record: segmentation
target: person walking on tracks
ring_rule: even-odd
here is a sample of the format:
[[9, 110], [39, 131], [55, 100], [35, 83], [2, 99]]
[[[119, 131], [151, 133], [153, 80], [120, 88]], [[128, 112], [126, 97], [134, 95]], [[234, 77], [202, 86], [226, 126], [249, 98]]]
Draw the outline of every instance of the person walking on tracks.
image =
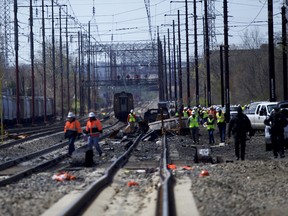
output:
[[268, 118], [264, 120], [265, 125], [271, 126], [271, 142], [272, 142], [274, 158], [277, 158], [279, 153], [280, 158], [284, 158], [285, 157], [284, 150], [284, 129], [287, 125], [288, 124], [287, 120], [281, 112], [280, 108], [278, 107], [277, 106]]
[[73, 112], [69, 112], [67, 118], [67, 120], [64, 127], [65, 139], [68, 138], [69, 140], [68, 144], [69, 144], [68, 150], [68, 154], [70, 157], [75, 150], [75, 146], [74, 143], [77, 136], [78, 136], [79, 139], [82, 133], [82, 129], [80, 123], [76, 118], [75, 114]]
[[88, 119], [84, 133], [87, 134], [88, 134], [88, 148], [89, 150], [93, 150], [93, 147], [94, 145], [100, 157], [102, 156], [102, 151], [99, 145], [99, 142], [100, 134], [104, 132], [103, 131], [102, 125], [99, 119], [97, 119], [95, 114], [94, 112], [90, 112], [88, 116], [89, 119]]
[[[241, 157], [241, 160], [245, 160], [246, 137], [248, 131], [250, 137], [254, 135], [254, 132], [251, 126], [251, 123], [248, 117], [242, 112], [242, 108], [240, 106], [238, 107], [237, 108], [237, 112], [236, 116], [233, 117], [229, 123], [228, 130], [228, 138], [230, 138], [232, 131], [233, 139], [234, 137], [235, 150], [236, 160], [239, 160], [239, 157]], [[239, 153], [239, 149], [240, 147], [240, 151]]]
[[199, 120], [198, 115], [197, 115], [195, 110], [193, 110], [191, 116], [190, 115], [187, 121], [188, 121], [188, 126], [190, 130], [191, 137], [193, 140], [194, 145], [195, 143], [199, 144]]

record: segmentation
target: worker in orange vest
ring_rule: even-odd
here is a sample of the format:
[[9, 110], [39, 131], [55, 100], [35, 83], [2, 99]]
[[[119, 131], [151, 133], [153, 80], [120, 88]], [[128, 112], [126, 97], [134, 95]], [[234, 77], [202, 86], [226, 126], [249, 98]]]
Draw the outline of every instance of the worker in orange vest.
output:
[[99, 145], [99, 142], [100, 134], [104, 132], [103, 131], [102, 125], [99, 119], [97, 119], [95, 114], [94, 112], [90, 112], [88, 116], [89, 119], [88, 120], [86, 124], [86, 128], [84, 132], [85, 133], [88, 135], [88, 146], [89, 150], [93, 150], [93, 146], [95, 146], [96, 149], [99, 154], [100, 158], [102, 155], [102, 151]]
[[69, 112], [67, 118], [67, 120], [64, 127], [65, 139], [68, 138], [69, 140], [68, 145], [69, 143], [68, 154], [70, 157], [75, 150], [75, 146], [74, 143], [77, 136], [78, 136], [78, 140], [82, 134], [82, 129], [80, 123], [76, 118], [75, 114], [73, 112]]

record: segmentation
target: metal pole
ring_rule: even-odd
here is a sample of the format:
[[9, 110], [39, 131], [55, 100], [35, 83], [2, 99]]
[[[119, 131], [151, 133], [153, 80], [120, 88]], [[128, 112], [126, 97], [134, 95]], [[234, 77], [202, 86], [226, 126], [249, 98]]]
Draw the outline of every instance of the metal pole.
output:
[[178, 10], [178, 40], [179, 58], [178, 63], [179, 67], [178, 68], [178, 74], [179, 90], [179, 104], [181, 108], [183, 104], [182, 85], [182, 71], [181, 54], [181, 37], [180, 20], [180, 11]]
[[207, 91], [208, 107], [212, 106], [211, 105], [211, 91], [210, 74], [210, 48], [209, 37], [208, 20], [208, 9], [207, 0], [204, 0], [205, 20], [205, 56], [206, 63], [207, 79]]
[[269, 49], [268, 53], [269, 57], [269, 77], [270, 95], [270, 101], [272, 102], [276, 101], [275, 79], [275, 68], [274, 49], [274, 39], [273, 20], [273, 0], [268, 0], [268, 40], [269, 46], [268, 44]]
[[177, 100], [178, 102], [177, 89], [177, 74], [176, 61], [177, 63], [176, 58], [176, 44], [175, 27], [175, 22], [173, 19], [173, 64], [174, 80], [174, 90], [175, 106], [175, 110], [178, 110], [178, 105]]
[[[90, 20], [88, 23], [88, 60], [87, 69], [88, 75], [87, 73], [88, 78], [87, 76], [87, 80], [90, 84], [91, 77], [91, 70], [90, 63], [91, 65], [90, 61], [91, 49], [90, 51], [91, 42], [90, 27]], [[91, 100], [90, 96], [91, 98], [90, 93], [91, 95], [90, 90], [90, 85], [88, 87], [88, 110], [92, 109], [91, 108]]]
[[[66, 59], [67, 57], [66, 63], [66, 67], [67, 83], [67, 108], [69, 112], [70, 108], [70, 89], [69, 74], [70, 74], [69, 69], [70, 71], [69, 65], [70, 61], [69, 63], [69, 50], [68, 33], [68, 16], [67, 14], [66, 16]], [[68, 15], [68, 10], [67, 8], [67, 13]]]
[[224, 0], [224, 48], [225, 74], [225, 84], [226, 92], [225, 90], [226, 106], [226, 121], [229, 122], [230, 120], [230, 90], [229, 79], [230, 81], [229, 74], [229, 52], [228, 33], [228, 13], [227, 0]]
[[187, 81], [187, 105], [190, 106], [190, 97], [191, 99], [190, 92], [190, 69], [189, 52], [189, 39], [188, 18], [188, 0], [185, 0], [185, 18], [186, 34], [186, 58], [187, 66], [186, 64]]
[[194, 0], [194, 53], [195, 69], [196, 93], [196, 105], [198, 106], [200, 102], [199, 101], [199, 72], [198, 67], [199, 69], [198, 56], [198, 48], [197, 31], [197, 15], [196, 0]]
[[54, 116], [56, 116], [56, 71], [55, 54], [55, 37], [54, 20], [54, 0], [51, 0], [52, 4], [52, 61], [53, 67], [52, 65], [53, 75], [53, 92], [54, 106], [53, 108]]
[[43, 67], [43, 81], [44, 85], [43, 89], [44, 99], [44, 122], [47, 122], [47, 100], [46, 83], [46, 52], [45, 31], [45, 17], [44, 4], [44, 0], [42, 0], [42, 49]]
[[172, 85], [171, 81], [172, 83], [171, 78], [171, 55], [170, 51], [171, 53], [170, 46], [170, 36], [169, 27], [167, 31], [168, 37], [168, 59], [169, 71], [168, 75], [169, 85], [169, 93], [168, 100], [172, 100]]
[[221, 104], [223, 108], [225, 103], [224, 98], [224, 74], [223, 59], [223, 47], [224, 46], [220, 45], [220, 71], [221, 87]]
[[286, 8], [284, 5], [282, 8], [282, 50], [283, 56], [282, 54], [283, 60], [283, 99], [286, 100], [288, 99], [287, 88], [287, 36], [286, 27], [287, 23], [286, 14]]
[[33, 11], [32, 0], [30, 0], [30, 49], [31, 67], [31, 74], [32, 92], [32, 124], [34, 124], [35, 118], [35, 108], [34, 104], [35, 100], [35, 93], [34, 76], [34, 45], [33, 28]]
[[61, 114], [62, 120], [64, 117], [64, 91], [63, 74], [63, 62], [62, 45], [62, 24], [61, 11], [62, 9], [60, 5], [59, 10], [59, 31], [60, 39], [59, 37], [60, 49], [60, 71], [61, 87]]
[[17, 0], [14, 0], [14, 35], [15, 39], [14, 43], [15, 49], [15, 66], [16, 84], [16, 98], [17, 102], [16, 107], [17, 107], [16, 112], [16, 116], [17, 124], [21, 123], [20, 122], [20, 106], [19, 108], [20, 103], [19, 90], [19, 49], [18, 32], [18, 16], [17, 18], [18, 11], [18, 7]]

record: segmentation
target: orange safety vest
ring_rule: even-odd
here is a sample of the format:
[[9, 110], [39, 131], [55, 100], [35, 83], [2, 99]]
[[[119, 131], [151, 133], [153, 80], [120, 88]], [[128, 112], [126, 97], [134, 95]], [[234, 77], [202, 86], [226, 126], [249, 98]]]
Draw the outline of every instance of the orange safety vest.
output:
[[86, 126], [86, 131], [89, 132], [90, 136], [92, 136], [99, 137], [100, 133], [101, 131], [102, 133], [102, 128], [103, 130], [100, 120], [96, 119], [97, 120], [91, 120], [93, 121], [88, 120]]
[[67, 132], [70, 134], [75, 136], [76, 138], [77, 134], [82, 133], [82, 129], [79, 121], [77, 120], [72, 121], [74, 122], [66, 121], [65, 127], [64, 125], [64, 130], [65, 134]]

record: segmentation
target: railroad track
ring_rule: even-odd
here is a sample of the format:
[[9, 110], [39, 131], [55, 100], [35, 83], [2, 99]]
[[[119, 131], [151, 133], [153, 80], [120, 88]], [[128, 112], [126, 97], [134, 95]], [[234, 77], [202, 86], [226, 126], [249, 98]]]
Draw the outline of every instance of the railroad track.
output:
[[[67, 147], [68, 141], [57, 143], [47, 148], [42, 149], [38, 151], [34, 152], [12, 159], [0, 164], [0, 175], [5, 177], [0, 180], [0, 186], [4, 186], [12, 183], [16, 181], [33, 173], [38, 172], [52, 166], [54, 166], [60, 162], [68, 157], [67, 151]], [[123, 128], [123, 125], [117, 127], [118, 122], [114, 123], [114, 124], [104, 127], [104, 130], [111, 130], [111, 132], [104, 135], [101, 139], [104, 139], [112, 134], [115, 130], [119, 130], [119, 128]], [[83, 149], [87, 147], [86, 143], [76, 141], [75, 143], [78, 149]], [[31, 163], [27, 163], [28, 160]], [[114, 126], [116, 129], [114, 130]]]
[[[63, 203], [60, 203], [53, 208], [58, 209], [59, 215], [68, 216], [75, 215], [90, 215], [97, 212], [101, 215], [133, 215], [137, 213], [137, 215], [158, 215], [189, 215], [192, 211], [195, 215], [199, 215], [194, 200], [186, 195], [189, 190], [187, 183], [184, 188], [181, 184], [177, 187], [174, 187], [176, 182], [172, 172], [168, 165], [171, 161], [169, 154], [169, 150], [166, 135], [161, 138], [161, 147], [160, 154], [162, 157], [155, 160], [155, 158], [141, 161], [137, 160], [137, 150], [141, 149], [143, 144], [140, 145], [143, 135], [141, 134], [133, 140], [133, 144], [108, 167], [104, 172], [105, 173], [86, 188], [74, 201], [70, 202], [66, 208], [59, 212], [59, 206], [63, 206]], [[142, 197], [142, 200], [138, 200], [137, 190], [150, 191], [147, 196], [145, 191], [145, 194], [148, 198]], [[135, 178], [123, 185], [123, 174], [127, 179]], [[186, 200], [179, 202], [175, 202], [175, 197], [182, 200], [186, 198]], [[50, 215], [54, 210], [53, 209], [43, 214]], [[148, 178], [151, 181], [145, 182]], [[126, 172], [130, 173], [125, 175]]]

